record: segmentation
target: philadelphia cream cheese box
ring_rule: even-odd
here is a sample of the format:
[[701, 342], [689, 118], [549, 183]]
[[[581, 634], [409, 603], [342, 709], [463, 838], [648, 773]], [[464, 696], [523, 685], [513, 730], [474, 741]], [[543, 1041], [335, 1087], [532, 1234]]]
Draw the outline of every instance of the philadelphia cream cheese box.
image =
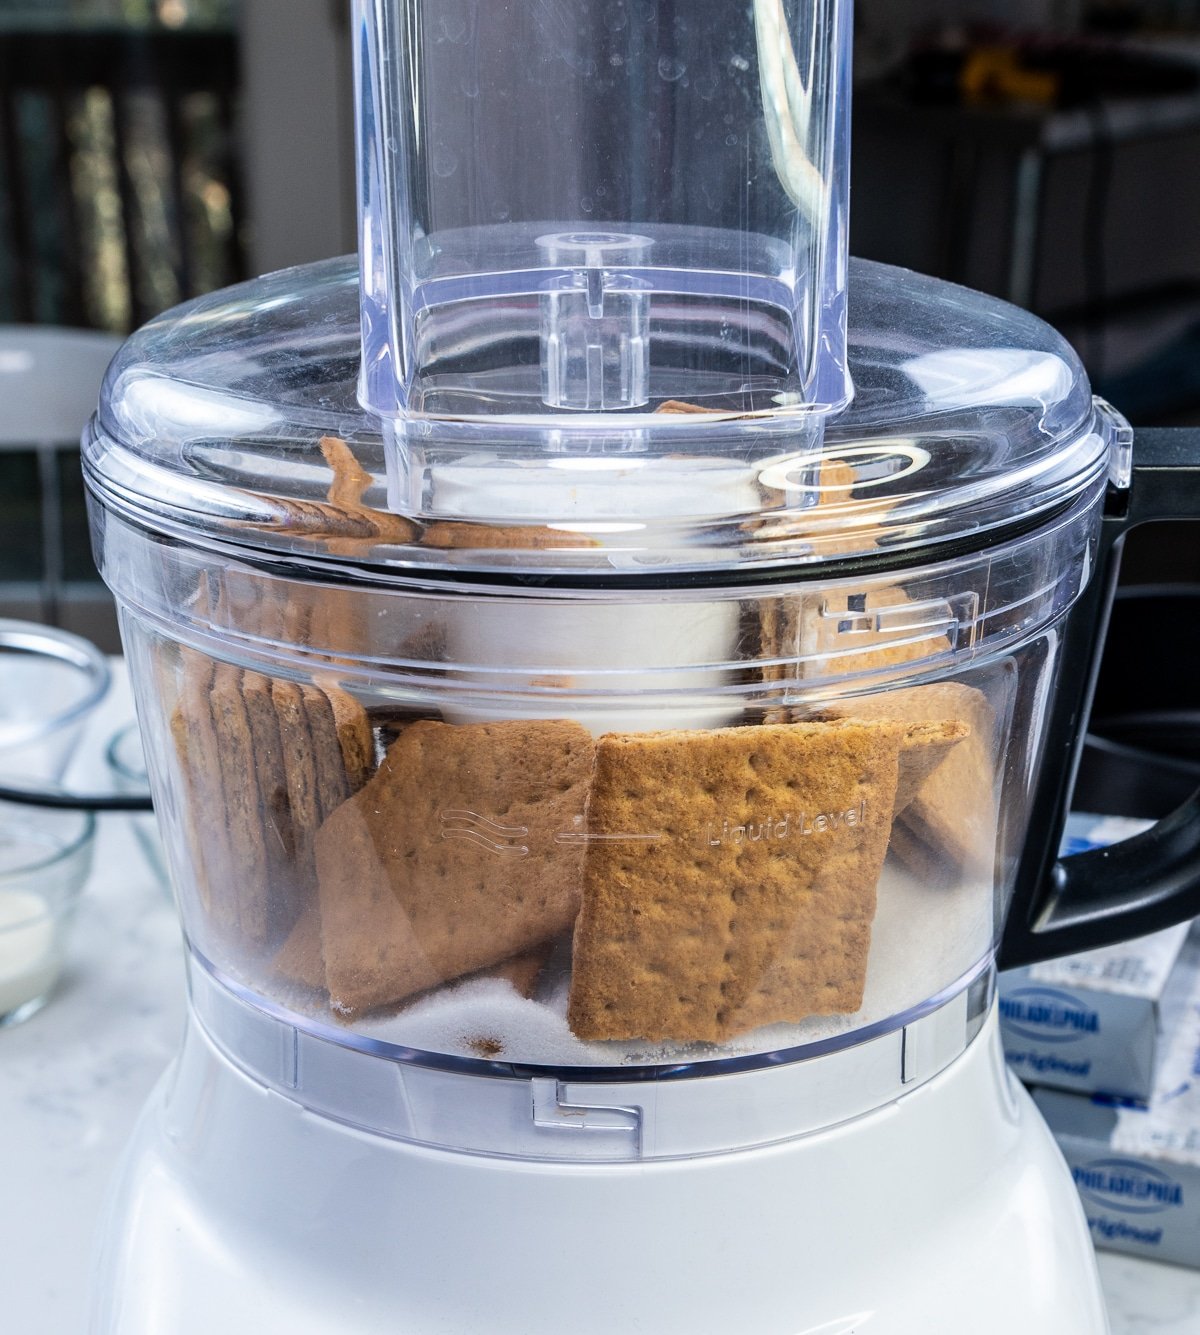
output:
[[1189, 980], [1188, 993], [1167, 1037], [1160, 1072], [1148, 1106], [1119, 1105], [1096, 1095], [1091, 1098], [1040, 1089], [1033, 1096], [1059, 1143], [1077, 1185], [1096, 1246], [1200, 1269], [1200, 943], [1194, 933], [1186, 945], [1178, 970]]
[[[1173, 972], [1188, 931], [1186, 923], [1139, 939], [1000, 974], [999, 1011], [1006, 1058], [1014, 1071], [1026, 1083], [1142, 1101], [1149, 1099], [1162, 1049], [1162, 1035], [1179, 1000], [1180, 985]], [[1146, 828], [1151, 822], [1123, 818], [1073, 815], [1068, 823], [1064, 852], [1108, 845]]]

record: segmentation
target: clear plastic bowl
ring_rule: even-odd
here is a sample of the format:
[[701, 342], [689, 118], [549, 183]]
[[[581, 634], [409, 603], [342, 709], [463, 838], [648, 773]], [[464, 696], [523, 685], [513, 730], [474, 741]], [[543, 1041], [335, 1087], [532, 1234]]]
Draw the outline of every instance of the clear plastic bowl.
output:
[[[124, 585], [123, 628], [187, 938], [202, 965], [323, 1035], [407, 1056], [579, 1069], [740, 1062], [817, 1052], [911, 1022], [989, 969], [1024, 830], [1060, 623], [1078, 590], [1096, 517], [1090, 500], [1036, 533], [941, 566], [763, 587], [644, 591], [526, 590], [392, 578], [385, 587], [320, 580], [176, 546], [167, 587], [194, 594], [153, 608], [140, 579]], [[163, 557], [151, 539], [110, 515], [105, 537], [125, 573]]]

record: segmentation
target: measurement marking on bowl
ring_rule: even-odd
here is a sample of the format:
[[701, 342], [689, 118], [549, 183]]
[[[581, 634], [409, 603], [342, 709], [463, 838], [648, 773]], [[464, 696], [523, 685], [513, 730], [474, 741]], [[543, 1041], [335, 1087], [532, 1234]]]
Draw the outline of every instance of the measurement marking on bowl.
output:
[[554, 835], [554, 843], [572, 845], [599, 843], [630, 842], [654, 842], [667, 838], [663, 832], [649, 833], [626, 833], [594, 834], [575, 831], [564, 831]]
[[[472, 811], [461, 809], [450, 809], [439, 814], [440, 834], [441, 839], [461, 839], [469, 841], [498, 855], [529, 856], [529, 846], [519, 841], [528, 837], [530, 830], [524, 826], [507, 826]], [[558, 832], [552, 837], [555, 844], [573, 846], [604, 843], [635, 842], [641, 843], [661, 841], [667, 837], [664, 832], [592, 834], [577, 828]], [[576, 822], [582, 824], [582, 816]]]
[[517, 841], [529, 835], [529, 829], [524, 826], [505, 826], [469, 810], [453, 809], [440, 813], [440, 838], [445, 839], [462, 838], [499, 855], [514, 855], [525, 858], [529, 853], [528, 846]]

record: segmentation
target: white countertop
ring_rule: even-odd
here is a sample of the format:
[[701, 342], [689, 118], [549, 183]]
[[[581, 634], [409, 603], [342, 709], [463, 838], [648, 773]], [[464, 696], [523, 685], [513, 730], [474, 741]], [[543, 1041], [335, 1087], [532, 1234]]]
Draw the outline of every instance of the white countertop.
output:
[[[173, 911], [142, 856], [125, 817], [105, 815], [100, 821], [95, 868], [77, 917], [65, 976], [49, 1005], [26, 1023], [0, 1033], [0, 1332], [13, 1335], [84, 1335], [89, 1262], [109, 1179], [139, 1109], [176, 1048], [184, 1019], [184, 984], [180, 938]], [[1200, 1273], [1102, 1253], [1100, 1268], [1114, 1335], [1196, 1335], [1200, 1330]], [[103, 785], [102, 745], [133, 713], [121, 673], [97, 719], [72, 780], [80, 785]]]

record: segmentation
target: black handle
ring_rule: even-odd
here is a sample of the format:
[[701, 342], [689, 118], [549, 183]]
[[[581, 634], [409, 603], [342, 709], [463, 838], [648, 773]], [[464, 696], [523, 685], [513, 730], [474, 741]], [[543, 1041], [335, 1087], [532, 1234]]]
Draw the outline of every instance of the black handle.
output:
[[0, 802], [4, 802], [47, 809], [101, 813], [128, 813], [151, 812], [155, 809], [149, 794], [110, 793], [84, 794], [55, 789], [32, 788], [0, 784]]
[[1200, 428], [1138, 430], [1135, 440], [1129, 489], [1110, 487], [1093, 577], [1067, 619], [1063, 635], [1057, 691], [1047, 730], [1042, 777], [1037, 787], [999, 957], [1000, 968], [1012, 968], [1142, 935], [1200, 915], [1200, 791], [1170, 816], [1141, 834], [1112, 847], [1059, 858], [1057, 852], [1079, 761], [1125, 537], [1134, 527], [1159, 519], [1200, 519]]

